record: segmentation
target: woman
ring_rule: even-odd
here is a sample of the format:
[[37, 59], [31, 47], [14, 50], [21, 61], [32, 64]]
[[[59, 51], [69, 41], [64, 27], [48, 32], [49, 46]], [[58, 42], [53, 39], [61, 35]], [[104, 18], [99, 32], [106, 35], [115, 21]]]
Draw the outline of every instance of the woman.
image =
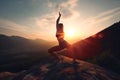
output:
[[56, 54], [55, 52], [62, 50], [66, 48], [68, 49], [70, 55], [71, 53], [72, 56], [74, 61], [75, 61], [75, 57], [73, 56], [73, 52], [71, 46], [68, 42], [64, 40], [64, 31], [63, 27], [64, 27], [62, 23], [59, 23], [61, 17], [61, 13], [59, 11], [59, 16], [56, 21], [56, 37], [58, 41], [59, 45], [57, 46], [51, 47], [53, 48], [48, 49], [48, 51], [55, 59], [59, 59], [59, 58]]

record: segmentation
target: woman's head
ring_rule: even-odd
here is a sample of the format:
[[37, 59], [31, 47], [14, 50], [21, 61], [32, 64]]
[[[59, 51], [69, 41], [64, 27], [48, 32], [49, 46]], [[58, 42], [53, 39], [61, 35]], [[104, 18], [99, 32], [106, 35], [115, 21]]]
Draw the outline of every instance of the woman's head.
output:
[[58, 25], [59, 27], [63, 27], [63, 23], [59, 23]]

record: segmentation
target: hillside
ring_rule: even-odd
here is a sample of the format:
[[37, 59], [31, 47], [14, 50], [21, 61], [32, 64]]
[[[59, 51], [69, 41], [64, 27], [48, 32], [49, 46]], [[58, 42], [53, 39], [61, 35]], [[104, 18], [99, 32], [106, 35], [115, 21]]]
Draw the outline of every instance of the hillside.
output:
[[119, 71], [120, 65], [120, 22], [116, 22], [118, 23], [115, 23], [107, 28], [97, 33], [96, 34], [89, 37], [85, 39], [75, 43], [74, 45], [73, 43], [74, 49], [74, 51], [78, 59], [82, 59], [87, 61], [90, 62], [97, 64], [107, 69], [109, 69], [116, 72], [120, 73], [120, 69]]

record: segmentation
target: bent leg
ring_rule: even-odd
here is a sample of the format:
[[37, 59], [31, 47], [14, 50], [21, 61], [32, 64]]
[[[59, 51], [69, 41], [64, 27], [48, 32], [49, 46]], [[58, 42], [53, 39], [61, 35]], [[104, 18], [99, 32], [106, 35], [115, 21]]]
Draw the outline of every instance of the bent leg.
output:
[[48, 48], [48, 53], [50, 53], [53, 57], [58, 59], [58, 56], [54, 53], [61, 50], [64, 49], [59, 46], [55, 46], [53, 47], [49, 49]]
[[72, 59], [73, 57], [73, 62], [77, 61], [76, 60], [76, 56], [73, 49], [72, 45], [70, 44], [65, 40], [59, 45], [63, 48], [67, 48], [68, 54]]

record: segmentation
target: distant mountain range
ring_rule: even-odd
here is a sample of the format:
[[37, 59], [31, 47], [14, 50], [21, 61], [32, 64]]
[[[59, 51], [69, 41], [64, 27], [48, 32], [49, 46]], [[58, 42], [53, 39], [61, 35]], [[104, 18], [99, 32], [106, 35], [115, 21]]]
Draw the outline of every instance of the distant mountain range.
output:
[[53, 42], [49, 42], [41, 39], [32, 40], [28, 39], [18, 36], [8, 36], [1, 34], [0, 35], [0, 50], [17, 49], [15, 48], [19, 49], [23, 48], [21, 49], [24, 50], [24, 48], [29, 48], [31, 52], [31, 49], [36, 49], [36, 47], [43, 48], [49, 47], [49, 46], [53, 44]]
[[16, 68], [17, 70], [17, 67], [21, 66], [21, 67], [25, 64], [29, 65], [33, 65], [33, 61], [34, 62], [41, 59], [42, 58], [46, 56], [48, 56], [48, 51], [47, 53], [48, 48], [49, 48], [54, 45], [55, 45], [55, 42], [51, 42], [40, 39], [32, 40], [17, 36], [8, 36], [1, 34], [0, 35], [0, 71], [4, 71], [4, 69], [6, 69], [10, 68], [10, 70], [13, 66], [17, 66]]

